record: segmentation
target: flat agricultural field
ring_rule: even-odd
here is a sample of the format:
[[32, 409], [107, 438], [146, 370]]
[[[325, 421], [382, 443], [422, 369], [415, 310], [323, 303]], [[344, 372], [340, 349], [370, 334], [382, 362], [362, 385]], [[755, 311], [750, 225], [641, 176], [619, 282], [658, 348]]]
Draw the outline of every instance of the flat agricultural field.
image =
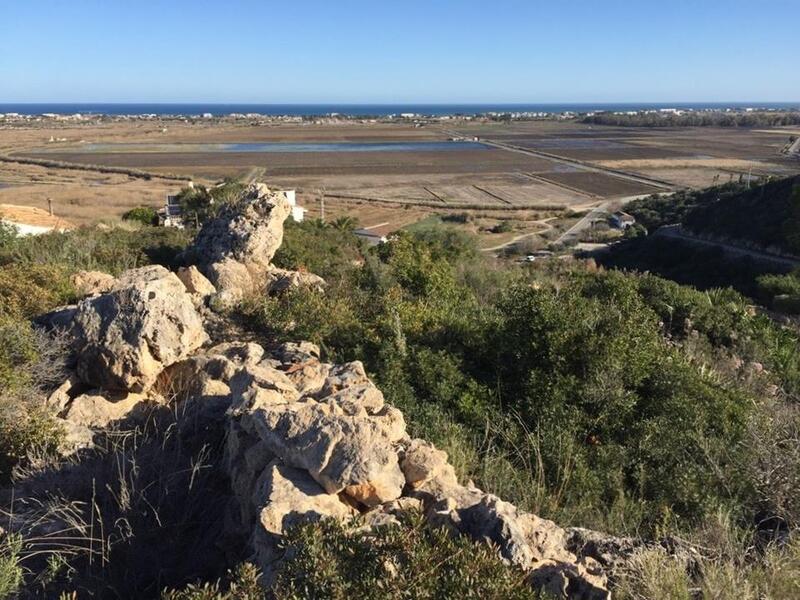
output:
[[[684, 187], [698, 187], [748, 174], [781, 175], [800, 172], [800, 161], [787, 159], [778, 153], [793, 132], [779, 129], [762, 130], [701, 128], [652, 129], [592, 126], [566, 121], [511, 122], [507, 123], [466, 121], [438, 124], [344, 122], [265, 124], [226, 121], [188, 122], [171, 120], [73, 124], [36, 123], [22, 127], [0, 127], [0, 153], [9, 157], [142, 170], [154, 177], [0, 162], [0, 202], [45, 208], [47, 198], [52, 198], [57, 214], [78, 224], [117, 216], [137, 204], [160, 206], [166, 193], [178, 191], [182, 183], [157, 177], [164, 174], [176, 174], [206, 184], [228, 177], [263, 180], [274, 186], [297, 189], [300, 202], [315, 211], [324, 194], [327, 215], [356, 213], [366, 225], [402, 226], [436, 212], [467, 210], [526, 218], [526, 212], [549, 213], [587, 207], [601, 202]], [[479, 138], [477, 143], [448, 142], [452, 137]]]

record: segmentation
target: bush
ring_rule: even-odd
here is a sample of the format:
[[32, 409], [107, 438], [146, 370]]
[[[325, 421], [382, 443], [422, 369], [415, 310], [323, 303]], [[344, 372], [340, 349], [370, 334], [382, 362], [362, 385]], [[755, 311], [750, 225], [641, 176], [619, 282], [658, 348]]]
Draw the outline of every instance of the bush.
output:
[[84, 227], [66, 232], [51, 232], [46, 234], [21, 238], [9, 248], [0, 248], [0, 266], [13, 264], [22, 265], [51, 265], [61, 267], [67, 274], [79, 270], [98, 270], [116, 274], [128, 269], [151, 264], [161, 264], [167, 266], [177, 266], [177, 255], [183, 251], [191, 239], [191, 233], [177, 228], [148, 228], [132, 231], [120, 228], [104, 229], [97, 227]]
[[244, 563], [228, 573], [227, 581], [224, 585], [220, 582], [200, 584], [189, 584], [185, 589], [165, 591], [162, 595], [162, 600], [256, 600], [265, 596], [259, 582], [260, 573], [251, 563]]
[[277, 600], [294, 600], [324, 598], [334, 600], [356, 598], [379, 600], [409, 598], [434, 600], [444, 598], [487, 599], [533, 599], [539, 597], [525, 581], [525, 573], [505, 565], [491, 546], [474, 542], [463, 537], [454, 537], [444, 529], [431, 529], [418, 517], [413, 517], [405, 527], [389, 526], [370, 532], [359, 531], [333, 520], [327, 520], [297, 528], [290, 533], [285, 543], [290, 550], [289, 558], [282, 567], [271, 590]]
[[284, 240], [273, 260], [275, 265], [282, 268], [307, 271], [317, 274], [326, 279], [342, 276], [363, 260], [363, 244], [348, 227], [333, 227], [316, 220], [309, 220], [299, 223], [288, 221], [285, 225]]
[[30, 318], [51, 309], [56, 306], [70, 302], [76, 293], [68, 278], [66, 269], [59, 266], [27, 264], [11, 264], [0, 267], [0, 318]]
[[141, 206], [132, 209], [124, 213], [122, 217], [123, 220], [138, 222], [146, 226], [153, 226], [158, 224], [158, 214], [155, 208], [145, 206]]
[[23, 578], [23, 570], [19, 563], [19, 555], [21, 548], [21, 541], [18, 537], [11, 535], [7, 535], [0, 532], [0, 600], [5, 600], [14, 597], [22, 584]]
[[65, 353], [62, 340], [58, 338], [50, 339], [34, 331], [28, 322], [16, 321], [6, 317], [0, 317], [0, 482], [6, 481], [14, 468], [32, 451], [41, 454], [52, 454], [60, 445], [63, 433], [43, 403], [42, 391], [63, 380]]

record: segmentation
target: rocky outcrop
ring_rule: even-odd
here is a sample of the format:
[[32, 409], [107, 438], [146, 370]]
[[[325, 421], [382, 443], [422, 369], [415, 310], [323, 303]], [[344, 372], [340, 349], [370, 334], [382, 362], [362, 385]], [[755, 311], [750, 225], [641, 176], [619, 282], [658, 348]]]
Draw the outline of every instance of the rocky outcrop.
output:
[[221, 209], [218, 216], [204, 225], [187, 254], [217, 289], [217, 303], [228, 304], [235, 302], [246, 294], [264, 290], [272, 258], [282, 242], [284, 221], [290, 213], [291, 207], [284, 193], [272, 191], [264, 184], [251, 184], [238, 201], [227, 205]]
[[103, 394], [98, 389], [90, 393], [80, 395], [70, 402], [64, 413], [64, 419], [70, 423], [92, 429], [98, 429], [107, 428], [113, 423], [143, 416], [148, 406], [155, 403], [152, 397], [144, 394], [131, 393]]
[[164, 368], [182, 359], [201, 346], [207, 339], [201, 319], [183, 285], [177, 277], [161, 266], [149, 266], [125, 272], [117, 281], [109, 293], [84, 300], [74, 308], [64, 309], [72, 314], [67, 328], [77, 355], [76, 371], [79, 378], [88, 385], [105, 389], [141, 392], [149, 388]]
[[269, 264], [282, 239], [282, 224], [290, 209], [285, 197], [256, 184], [202, 229], [192, 250], [198, 265], [174, 274], [157, 265], [129, 271], [110, 283], [107, 292], [39, 318], [38, 323], [67, 331], [76, 354], [74, 375], [50, 395], [47, 404], [63, 421], [66, 453], [89, 447], [97, 430], [144, 418], [150, 411], [169, 405], [170, 412], [227, 430], [224, 461], [234, 499], [226, 520], [227, 532], [245, 537], [267, 580], [283, 558], [282, 537], [296, 524], [326, 518], [355, 521], [352, 527], [402, 526], [404, 514], [418, 511], [430, 525], [492, 545], [507, 563], [524, 572], [531, 585], [557, 598], [608, 599], [607, 576], [633, 547], [631, 542], [582, 530], [567, 530], [470, 485], [461, 485], [446, 453], [423, 439], [410, 439], [402, 413], [388, 404], [359, 361], [336, 365], [323, 361], [319, 348], [308, 342], [287, 343], [267, 351], [254, 342], [225, 342], [208, 347], [204, 324], [224, 318], [205, 309], [206, 303], [235, 301], [248, 293], [279, 293], [295, 286], [321, 287], [325, 282], [313, 275], [280, 270]]
[[430, 524], [496, 546], [501, 556], [510, 564], [525, 571], [532, 586], [561, 598], [608, 599], [607, 580], [602, 564], [589, 553], [576, 554], [574, 537], [551, 521], [539, 518], [475, 487], [460, 485], [446, 453], [421, 439], [408, 439], [402, 414], [387, 404], [358, 362], [335, 366], [319, 361], [319, 349], [307, 343], [284, 345], [257, 364], [241, 367], [230, 381], [231, 397], [227, 462], [236, 496], [241, 500], [237, 513], [238, 526], [249, 535], [260, 566], [269, 577], [281, 557], [279, 540], [291, 523], [326, 517], [343, 519], [361, 513], [360, 528], [400, 523], [398, 513], [419, 509]]

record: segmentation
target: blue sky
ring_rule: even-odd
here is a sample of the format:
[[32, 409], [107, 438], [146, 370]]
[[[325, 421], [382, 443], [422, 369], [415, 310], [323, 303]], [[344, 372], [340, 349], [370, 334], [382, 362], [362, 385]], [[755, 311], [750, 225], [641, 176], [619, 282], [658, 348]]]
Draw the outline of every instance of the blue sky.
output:
[[800, 0], [587, 1], [445, 0], [390, 2], [354, 0], [277, 2], [269, 0], [193, 1], [0, 0], [0, 102], [319, 102], [453, 102], [792, 101], [800, 101], [800, 65], [796, 39], [800, 13]]

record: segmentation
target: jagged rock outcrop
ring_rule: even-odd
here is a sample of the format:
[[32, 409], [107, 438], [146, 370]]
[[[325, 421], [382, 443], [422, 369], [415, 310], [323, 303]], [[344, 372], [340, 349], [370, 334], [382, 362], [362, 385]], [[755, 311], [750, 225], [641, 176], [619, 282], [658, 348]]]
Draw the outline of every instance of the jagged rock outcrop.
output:
[[303, 287], [322, 291], [326, 281], [312, 273], [281, 269], [271, 264], [271, 260], [282, 243], [283, 235], [283, 223], [292, 210], [285, 192], [273, 191], [263, 184], [256, 183], [249, 186], [238, 199], [222, 208], [216, 217], [204, 225], [193, 244], [185, 253], [186, 260], [195, 264], [215, 288], [215, 292], [210, 292], [210, 306], [216, 310], [224, 310], [234, 305], [248, 294], [279, 294], [289, 289]]
[[258, 526], [254, 532], [252, 543], [256, 559], [263, 568], [269, 569], [281, 556], [280, 543], [282, 536], [289, 528], [305, 522], [313, 522], [323, 518], [347, 519], [358, 514], [355, 508], [344, 502], [337, 495], [327, 493], [306, 471], [286, 466], [280, 459], [275, 459], [265, 467], [261, 476], [255, 484], [253, 503], [261, 507], [257, 519]]
[[219, 215], [203, 226], [191, 248], [186, 252], [189, 259], [196, 262], [200, 270], [217, 289], [217, 303], [227, 304], [234, 303], [244, 295], [264, 289], [272, 258], [283, 241], [283, 224], [292, 209], [284, 193], [271, 191], [265, 184], [251, 184], [237, 202], [227, 205], [221, 209]]
[[183, 285], [177, 277], [162, 266], [154, 265], [124, 272], [116, 281], [109, 293], [85, 299], [76, 306], [64, 308], [39, 320], [52, 327], [61, 327], [66, 330], [76, 354], [75, 367], [78, 377], [89, 386], [111, 390], [141, 392], [149, 388], [164, 368], [182, 359], [200, 347], [207, 339], [201, 319]]
[[[518, 510], [511, 504], [472, 486], [461, 486], [445, 453], [422, 439], [408, 439], [401, 413], [388, 405], [358, 362], [335, 366], [320, 362], [318, 348], [305, 343], [283, 345], [255, 366], [242, 367], [230, 381], [232, 396], [227, 455], [234, 491], [241, 502], [237, 510], [238, 524], [250, 537], [261, 568], [269, 576], [281, 559], [278, 538], [300, 518], [345, 518], [354, 514], [354, 506], [363, 516], [361, 527], [398, 524], [397, 513], [419, 509], [430, 523], [496, 546], [502, 558], [526, 572], [532, 585], [557, 597], [593, 599], [609, 598], [603, 566], [587, 552], [579, 556], [570, 548], [570, 534], [555, 523]], [[299, 507], [299, 514], [288, 511], [286, 498]]]

